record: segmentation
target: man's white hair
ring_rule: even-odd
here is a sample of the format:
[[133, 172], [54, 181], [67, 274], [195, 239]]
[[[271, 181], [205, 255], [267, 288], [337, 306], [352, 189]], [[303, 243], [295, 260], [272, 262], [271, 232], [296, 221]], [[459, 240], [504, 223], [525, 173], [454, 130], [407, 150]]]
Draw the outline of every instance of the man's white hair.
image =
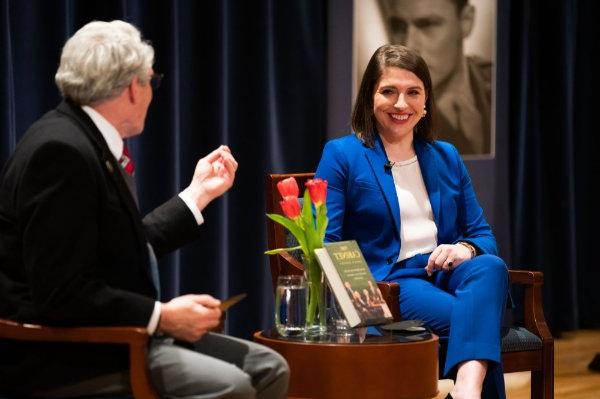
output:
[[88, 105], [117, 96], [129, 85], [136, 75], [142, 84], [147, 84], [150, 78], [148, 71], [152, 66], [154, 61], [154, 50], [151, 45], [142, 40], [140, 31], [132, 25], [123, 21], [116, 20], [110, 22], [94, 21], [87, 24], [77, 31], [64, 45], [61, 56], [60, 65], [55, 76], [55, 81], [63, 97], [68, 98], [81, 105]]

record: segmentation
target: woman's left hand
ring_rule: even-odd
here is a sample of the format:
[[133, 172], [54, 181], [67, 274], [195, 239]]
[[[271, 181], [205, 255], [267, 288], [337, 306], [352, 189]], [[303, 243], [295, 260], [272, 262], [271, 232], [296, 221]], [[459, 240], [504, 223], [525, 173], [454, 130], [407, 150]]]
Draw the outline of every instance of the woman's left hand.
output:
[[457, 267], [465, 261], [471, 259], [471, 251], [466, 246], [459, 244], [441, 244], [431, 254], [428, 260], [428, 262], [425, 268], [428, 276], [431, 276], [435, 270], [449, 271]]

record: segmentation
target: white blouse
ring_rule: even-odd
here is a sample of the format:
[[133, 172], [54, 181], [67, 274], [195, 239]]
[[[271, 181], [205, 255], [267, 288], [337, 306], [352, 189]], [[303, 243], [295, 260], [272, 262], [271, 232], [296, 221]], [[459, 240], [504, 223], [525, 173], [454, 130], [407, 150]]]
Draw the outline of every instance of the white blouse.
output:
[[394, 163], [392, 167], [392, 172], [400, 209], [400, 233], [401, 247], [397, 262], [415, 255], [431, 252], [437, 247], [437, 227], [434, 222], [433, 213], [418, 161], [416, 156], [408, 160]]

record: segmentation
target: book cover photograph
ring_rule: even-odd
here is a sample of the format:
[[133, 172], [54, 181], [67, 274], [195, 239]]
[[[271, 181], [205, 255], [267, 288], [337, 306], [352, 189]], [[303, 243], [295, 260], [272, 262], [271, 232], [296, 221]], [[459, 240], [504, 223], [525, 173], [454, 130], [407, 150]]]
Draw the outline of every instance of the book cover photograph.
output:
[[332, 243], [326, 243], [323, 248], [315, 249], [315, 255], [325, 274], [332, 291], [338, 302], [346, 319], [351, 327], [384, 324], [392, 321], [393, 317], [373, 277], [356, 241], [351, 240]]

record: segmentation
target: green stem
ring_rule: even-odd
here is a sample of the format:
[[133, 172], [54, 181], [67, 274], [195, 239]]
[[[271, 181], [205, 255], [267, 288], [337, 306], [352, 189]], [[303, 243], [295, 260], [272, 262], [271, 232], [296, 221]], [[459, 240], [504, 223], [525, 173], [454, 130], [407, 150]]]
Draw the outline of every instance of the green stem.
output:
[[315, 257], [314, 253], [311, 253], [307, 258], [307, 263], [306, 265], [308, 274], [309, 288], [309, 299], [307, 303], [306, 319], [307, 325], [313, 325], [317, 314], [319, 314], [319, 324], [325, 327], [326, 318], [324, 313], [326, 309], [325, 302], [326, 302], [323, 293], [322, 271]]

